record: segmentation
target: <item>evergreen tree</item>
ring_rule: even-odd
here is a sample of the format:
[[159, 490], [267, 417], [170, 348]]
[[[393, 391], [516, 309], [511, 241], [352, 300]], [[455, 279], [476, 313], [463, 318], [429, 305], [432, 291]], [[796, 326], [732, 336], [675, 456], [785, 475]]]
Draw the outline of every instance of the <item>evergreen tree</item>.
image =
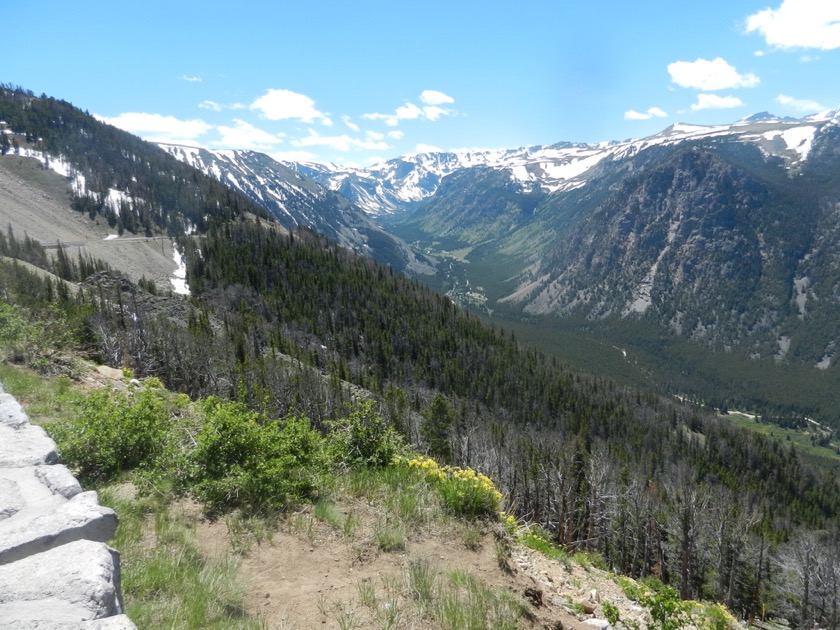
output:
[[420, 426], [420, 434], [426, 443], [429, 454], [440, 462], [447, 464], [452, 463], [452, 447], [450, 441], [450, 437], [455, 418], [453, 410], [443, 395], [437, 394], [433, 399]]

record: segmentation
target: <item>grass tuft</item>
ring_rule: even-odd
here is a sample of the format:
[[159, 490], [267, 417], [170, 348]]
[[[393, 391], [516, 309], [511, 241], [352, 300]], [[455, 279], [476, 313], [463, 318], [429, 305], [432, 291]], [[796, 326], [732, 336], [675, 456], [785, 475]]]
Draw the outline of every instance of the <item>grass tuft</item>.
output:
[[237, 578], [238, 563], [234, 558], [210, 559], [200, 551], [194, 539], [194, 534], [187, 517], [173, 514], [164, 497], [152, 496], [125, 498], [117, 488], [107, 487], [99, 491], [100, 502], [116, 510], [120, 516], [120, 524], [111, 545], [121, 551], [122, 589], [128, 615], [138, 627], [259, 629], [263, 622], [246, 613], [244, 605], [245, 588]]

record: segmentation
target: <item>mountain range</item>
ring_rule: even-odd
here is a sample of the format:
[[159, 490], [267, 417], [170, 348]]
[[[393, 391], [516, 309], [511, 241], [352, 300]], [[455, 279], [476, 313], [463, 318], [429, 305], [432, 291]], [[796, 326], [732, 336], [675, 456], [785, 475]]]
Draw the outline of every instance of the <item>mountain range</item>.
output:
[[[591, 318], [647, 316], [671, 331], [721, 350], [739, 346], [750, 356], [783, 359], [789, 355], [824, 369], [832, 364], [838, 340], [834, 331], [824, 331], [836, 306], [834, 277], [822, 261], [833, 256], [838, 244], [831, 238], [837, 190], [835, 178], [839, 112], [827, 112], [801, 119], [779, 118], [763, 113], [730, 124], [711, 127], [674, 125], [649, 138], [592, 145], [563, 143], [517, 149], [417, 154], [393, 159], [365, 169], [313, 164], [280, 164], [259, 153], [167, 147], [171, 154], [245, 193], [288, 225], [305, 225], [341, 243], [410, 272], [432, 273], [429, 257], [409, 252], [405, 239], [440, 259], [456, 250], [467, 291], [488, 309], [518, 310], [524, 315], [573, 314]], [[377, 217], [390, 236], [370, 219]]]
[[[73, 206], [96, 223], [101, 216], [117, 233], [204, 232], [212, 215], [205, 208], [231, 208], [236, 215], [269, 217], [287, 229], [304, 227], [446, 292], [453, 300], [504, 323], [525, 338], [577, 364], [667, 392], [687, 394], [709, 402], [752, 405], [757, 411], [787, 406], [792, 413], [836, 421], [839, 333], [835, 320], [840, 292], [837, 208], [840, 201], [840, 112], [828, 112], [796, 120], [760, 114], [730, 124], [711, 127], [675, 125], [649, 138], [591, 145], [566, 143], [515, 149], [412, 154], [363, 169], [328, 165], [280, 163], [261, 153], [163, 146], [165, 158], [113, 128], [102, 127], [108, 139], [100, 153], [85, 152], [95, 123], [79, 111], [63, 113], [80, 131], [40, 141], [56, 144], [46, 162], [74, 181]], [[194, 167], [223, 185], [199, 194], [190, 190], [195, 181]], [[24, 124], [36, 111], [23, 109], [7, 114], [9, 128]], [[164, 187], [150, 176], [170, 169], [178, 176]], [[131, 161], [149, 165], [140, 175], [129, 166]]]
[[[656, 576], [685, 598], [716, 598], [745, 619], [770, 611], [800, 622], [813, 614], [829, 626], [837, 589], [785, 586], [790, 570], [766, 571], [800, 548], [777, 541], [814, 541], [820, 570], [836, 560], [840, 489], [837, 478], [837, 365], [831, 344], [835, 294], [838, 131], [834, 115], [807, 121], [752, 120], [736, 125], [752, 131], [656, 141], [629, 155], [617, 153], [546, 187], [487, 161], [455, 169], [432, 182], [429, 194], [375, 219], [383, 233], [400, 238], [419, 260], [435, 260], [435, 273], [409, 277], [371, 259], [378, 239], [354, 239], [372, 216], [320, 183], [262, 156], [158, 147], [104, 124], [65, 102], [0, 85], [0, 219], [1, 346], [6, 356], [35, 370], [77, 377], [71, 352], [164, 384], [203, 408], [215, 413], [224, 399], [237, 402], [218, 419], [236, 434], [253, 409], [265, 415], [266, 437], [223, 439], [232, 473], [241, 479], [240, 455], [268, 476], [254, 488], [261, 503], [285, 474], [261, 457], [298, 461], [271, 434], [283, 426], [338, 433], [353, 457], [368, 458], [368, 445], [387, 429], [437, 460], [481, 471], [495, 480], [514, 514], [545, 527], [545, 540], [602, 557], [605, 566], [630, 577]], [[647, 381], [645, 390], [572, 365], [575, 359], [610, 354]], [[172, 452], [201, 448], [194, 416], [176, 411]], [[761, 403], [762, 421], [714, 412], [741, 403]], [[437, 284], [475, 307], [470, 313], [422, 284]], [[237, 497], [226, 477], [213, 487], [218, 496]], [[809, 151], [792, 130], [811, 126]], [[767, 424], [770, 419], [793, 420], [790, 432]], [[139, 448], [116, 441], [121, 454], [131, 458]], [[789, 337], [787, 352], [780, 353], [779, 331]], [[313, 231], [338, 233], [344, 246]], [[552, 151], [587, 151], [566, 145]], [[772, 407], [785, 403], [784, 418]]]

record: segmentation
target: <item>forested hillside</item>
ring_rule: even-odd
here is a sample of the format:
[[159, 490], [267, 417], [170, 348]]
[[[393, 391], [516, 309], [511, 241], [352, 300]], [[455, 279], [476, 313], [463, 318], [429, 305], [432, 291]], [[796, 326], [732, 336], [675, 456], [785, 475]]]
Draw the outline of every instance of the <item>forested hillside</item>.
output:
[[73, 208], [94, 218], [102, 217], [117, 231], [150, 235], [160, 233], [179, 235], [188, 230], [202, 232], [211, 221], [236, 219], [248, 214], [270, 219], [268, 212], [242, 195], [178, 161], [157, 146], [97, 120], [69, 103], [43, 95], [37, 98], [31, 91], [9, 85], [0, 85], [0, 118], [14, 135], [0, 134], [3, 144], [0, 148], [2, 155], [30, 150], [47, 154], [49, 158], [66, 164], [74, 186]]
[[[137, 153], [109, 152], [109, 160], [86, 157], [91, 179], [100, 178], [106, 187], [138, 180], [161, 207], [179, 207], [178, 214], [160, 214], [186, 256], [190, 298], [157, 294], [92, 261], [79, 261], [61, 276], [80, 281], [78, 293], [56, 290], [55, 281], [34, 275], [18, 264], [3, 262], [0, 270], [3, 304], [0, 324], [13, 359], [43, 370], [69, 369], [56, 347], [82, 353], [140, 376], [156, 375], [169, 387], [197, 399], [213, 395], [240, 401], [275, 422], [294, 414], [307, 418], [312, 428], [323, 431], [355, 401], [371, 398], [384, 421], [438, 461], [476, 468], [493, 478], [516, 515], [542, 524], [554, 541], [570, 549], [600, 553], [608, 567], [631, 576], [655, 576], [675, 586], [684, 598], [716, 598], [747, 619], [773, 611], [798, 620], [810, 615], [835, 624], [838, 599], [840, 489], [836, 471], [810, 468], [791, 446], [739, 429], [699, 409], [579, 371], [518, 342], [510, 332], [492, 328], [420, 284], [307, 231], [286, 232], [259, 218], [250, 203], [193, 171], [167, 157], [136, 159]], [[57, 129], [48, 142], [51, 113], [30, 118], [31, 143], [44, 136], [44, 150], [76, 155]], [[6, 238], [5, 252], [57, 270], [36, 244]], [[187, 234], [183, 220], [195, 225], [208, 206], [215, 209], [202, 234]], [[166, 194], [194, 193], [191, 216]], [[808, 566], [803, 569], [802, 545], [809, 545]], [[802, 581], [801, 575], [819, 576], [819, 582]], [[79, 111], [80, 125], [94, 125]], [[33, 334], [36, 324], [50, 333]]]

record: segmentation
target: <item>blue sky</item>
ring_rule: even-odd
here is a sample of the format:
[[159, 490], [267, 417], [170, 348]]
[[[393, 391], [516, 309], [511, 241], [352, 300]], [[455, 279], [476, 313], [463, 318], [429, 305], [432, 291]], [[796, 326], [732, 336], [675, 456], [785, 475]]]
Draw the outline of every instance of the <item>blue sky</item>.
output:
[[676, 122], [711, 124], [730, 122], [761, 111], [796, 117], [840, 106], [840, 0], [711, 0], [682, 3], [660, 0], [562, 0], [389, 2], [329, 0], [319, 2], [179, 0], [118, 1], [10, 1], [0, 3], [5, 28], [0, 43], [0, 80], [65, 100], [143, 138], [212, 148], [254, 149], [282, 159], [329, 161], [362, 165], [416, 151], [514, 147], [567, 141], [592, 143], [649, 136]]

